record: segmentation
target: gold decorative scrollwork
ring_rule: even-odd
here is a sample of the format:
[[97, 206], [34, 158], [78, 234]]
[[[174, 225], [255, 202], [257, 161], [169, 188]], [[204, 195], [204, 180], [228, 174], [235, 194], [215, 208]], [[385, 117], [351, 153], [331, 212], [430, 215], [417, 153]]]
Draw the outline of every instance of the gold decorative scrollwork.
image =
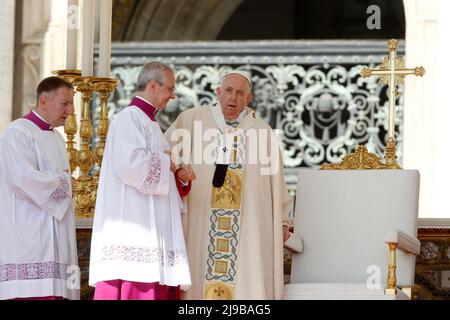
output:
[[381, 169], [389, 169], [381, 160], [377, 155], [373, 153], [369, 153], [365, 146], [360, 145], [355, 152], [345, 156], [341, 163], [333, 164], [325, 164], [321, 166], [321, 170], [358, 170]]
[[75, 212], [76, 216], [81, 217], [93, 217], [95, 209], [96, 198], [97, 194], [98, 181], [98, 177], [92, 177], [90, 180], [72, 179], [73, 183], [73, 197], [75, 204]]

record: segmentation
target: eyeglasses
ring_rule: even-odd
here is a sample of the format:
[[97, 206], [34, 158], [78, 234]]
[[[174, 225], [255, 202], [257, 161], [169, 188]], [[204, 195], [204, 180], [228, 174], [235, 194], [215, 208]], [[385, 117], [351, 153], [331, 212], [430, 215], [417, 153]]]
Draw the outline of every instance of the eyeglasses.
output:
[[159, 81], [154, 80], [161, 86], [162, 86], [166, 87], [169, 91], [170, 93], [174, 93], [175, 91], [175, 86], [171, 87], [170, 87], [163, 83]]

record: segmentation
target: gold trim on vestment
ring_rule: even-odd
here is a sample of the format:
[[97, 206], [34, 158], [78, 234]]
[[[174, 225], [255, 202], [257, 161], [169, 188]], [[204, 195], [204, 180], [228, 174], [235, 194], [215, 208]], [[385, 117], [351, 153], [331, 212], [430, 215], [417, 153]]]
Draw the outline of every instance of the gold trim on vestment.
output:
[[245, 155], [245, 133], [239, 131], [235, 128], [231, 153], [231, 162], [228, 167], [224, 183], [222, 187], [218, 188], [213, 187], [211, 199], [210, 229], [208, 235], [207, 256], [204, 289], [204, 299], [230, 300], [234, 298], [234, 292], [237, 274], [238, 253], [242, 202], [244, 171], [243, 171]]

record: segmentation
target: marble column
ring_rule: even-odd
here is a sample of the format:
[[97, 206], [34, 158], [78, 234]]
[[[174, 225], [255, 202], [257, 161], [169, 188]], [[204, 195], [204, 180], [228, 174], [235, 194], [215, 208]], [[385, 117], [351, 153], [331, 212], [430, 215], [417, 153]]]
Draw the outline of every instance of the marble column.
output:
[[12, 120], [13, 98], [14, 52], [15, 22], [15, 0], [0, 0], [0, 38], [2, 43], [0, 47], [0, 102], [0, 133], [4, 130], [8, 123]]
[[45, 64], [45, 37], [49, 28], [52, 13], [51, 9], [52, 2], [57, 0], [25, 0], [21, 1], [17, 1], [17, 5], [22, 2], [20, 9], [21, 11], [21, 19], [16, 23], [21, 24], [21, 32], [16, 38], [17, 43], [16, 48], [22, 53], [17, 56], [15, 75], [18, 79], [15, 83], [16, 87], [15, 92], [14, 114], [15, 118], [20, 117], [31, 110], [30, 109], [36, 105], [36, 88], [42, 77]]
[[404, 144], [404, 159], [403, 164], [405, 169], [419, 169], [421, 176], [420, 201], [419, 216], [425, 218], [441, 218], [450, 217], [450, 204], [447, 199], [450, 185], [450, 175], [448, 137], [450, 137], [450, 127], [448, 123], [450, 116], [450, 108], [447, 102], [448, 98], [446, 79], [449, 73], [448, 58], [450, 51], [450, 28], [445, 26], [450, 18], [450, 5], [449, 1], [433, 0], [408, 0], [404, 2], [406, 23], [406, 63], [408, 67], [424, 66], [426, 70], [424, 78], [414, 77], [407, 77], [405, 85]]
[[436, 180], [434, 186], [435, 190], [433, 191], [435, 198], [433, 210], [435, 216], [439, 218], [450, 218], [450, 204], [448, 200], [448, 190], [450, 190], [450, 168], [449, 164], [450, 158], [450, 150], [449, 146], [450, 128], [449, 124], [450, 116], [450, 105], [448, 102], [450, 98], [448, 91], [448, 79], [450, 72], [449, 56], [450, 54], [450, 1], [439, 0], [439, 12], [437, 58], [437, 66], [436, 64], [437, 76], [435, 105], [436, 111], [435, 123], [434, 130], [435, 128], [436, 141], [430, 141], [428, 142], [435, 145], [435, 172]]
[[42, 50], [40, 78], [51, 76], [53, 70], [62, 70], [66, 68], [66, 57], [65, 52], [67, 32], [66, 25], [67, 21], [67, 1], [51, 0], [49, 7], [49, 21], [42, 45]]

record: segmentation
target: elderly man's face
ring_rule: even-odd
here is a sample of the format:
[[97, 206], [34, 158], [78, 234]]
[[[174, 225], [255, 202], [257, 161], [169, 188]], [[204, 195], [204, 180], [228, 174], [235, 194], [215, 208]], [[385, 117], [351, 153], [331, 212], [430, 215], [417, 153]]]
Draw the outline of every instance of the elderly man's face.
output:
[[242, 76], [237, 74], [230, 74], [225, 77], [221, 86], [217, 89], [217, 93], [224, 117], [228, 120], [232, 120], [236, 119], [247, 105], [251, 102], [252, 98], [249, 82]]
[[173, 73], [168, 71], [165, 71], [166, 82], [164, 83], [157, 82], [155, 93], [154, 97], [152, 101], [158, 108], [162, 109], [166, 108], [167, 105], [170, 100], [176, 98], [175, 93], [175, 78]]
[[73, 90], [69, 88], [65, 87], [61, 87], [55, 91], [48, 93], [44, 93], [40, 98], [40, 104], [38, 108], [41, 112], [43, 117], [48, 121], [50, 125], [54, 127], [58, 127], [64, 124], [67, 118], [73, 111]]

